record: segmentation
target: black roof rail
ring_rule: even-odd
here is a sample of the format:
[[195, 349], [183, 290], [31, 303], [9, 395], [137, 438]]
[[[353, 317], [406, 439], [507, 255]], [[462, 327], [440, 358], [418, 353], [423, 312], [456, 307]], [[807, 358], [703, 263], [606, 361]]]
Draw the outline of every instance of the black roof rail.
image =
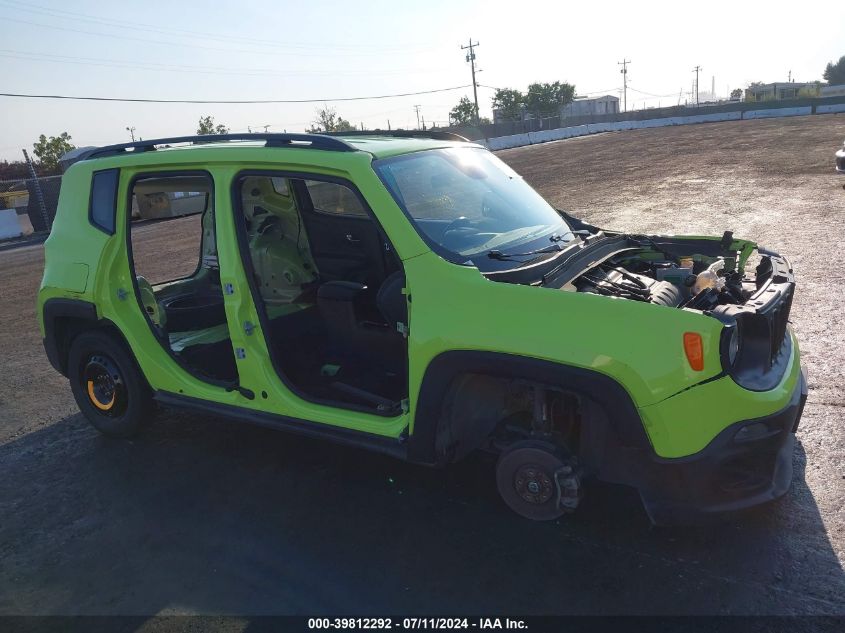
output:
[[414, 130], [385, 130], [377, 129], [375, 130], [354, 130], [338, 132], [328, 132], [322, 134], [332, 137], [381, 136], [401, 138], [428, 138], [437, 140], [458, 141], [469, 142], [469, 139], [452, 132], [442, 131]]
[[230, 134], [197, 135], [141, 140], [130, 143], [118, 144], [93, 148], [76, 159], [82, 160], [122, 154], [130, 150], [134, 152], [144, 152], [156, 150], [156, 146], [183, 143], [203, 144], [224, 141], [265, 141], [265, 147], [298, 147], [323, 150], [344, 152], [357, 151], [357, 149], [337, 138], [322, 134], [276, 133], [238, 133]]

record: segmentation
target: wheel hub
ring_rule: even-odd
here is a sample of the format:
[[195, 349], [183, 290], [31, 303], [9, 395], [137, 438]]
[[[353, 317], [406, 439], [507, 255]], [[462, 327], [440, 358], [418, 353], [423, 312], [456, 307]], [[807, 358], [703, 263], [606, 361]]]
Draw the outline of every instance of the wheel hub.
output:
[[115, 363], [108, 357], [100, 355], [92, 355], [88, 360], [82, 373], [83, 386], [91, 403], [101, 414], [111, 417], [121, 415], [126, 407], [126, 389], [121, 375]]
[[517, 493], [523, 500], [529, 503], [539, 505], [547, 502], [551, 497], [554, 492], [554, 484], [551, 477], [540, 467], [535, 465], [525, 465], [518, 469], [514, 477], [514, 486]]

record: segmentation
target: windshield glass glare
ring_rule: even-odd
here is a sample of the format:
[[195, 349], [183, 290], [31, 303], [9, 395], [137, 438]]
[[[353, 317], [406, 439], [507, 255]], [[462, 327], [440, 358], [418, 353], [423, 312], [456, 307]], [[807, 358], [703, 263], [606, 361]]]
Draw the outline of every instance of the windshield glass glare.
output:
[[488, 151], [480, 148], [452, 148], [426, 151], [375, 161], [374, 167], [398, 203], [425, 237], [462, 260], [471, 260], [480, 266], [490, 249], [507, 252], [517, 248], [520, 252], [549, 246], [552, 240], [564, 242], [574, 237], [560, 215], [512, 169]]

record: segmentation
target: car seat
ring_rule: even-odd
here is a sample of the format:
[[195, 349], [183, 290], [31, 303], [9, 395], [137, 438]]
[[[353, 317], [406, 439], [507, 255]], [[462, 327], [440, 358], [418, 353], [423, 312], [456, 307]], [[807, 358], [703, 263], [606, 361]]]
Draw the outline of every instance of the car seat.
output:
[[400, 270], [389, 275], [380, 286], [375, 301], [377, 310], [381, 318], [378, 322], [364, 318], [367, 286], [361, 283], [346, 281], [332, 281], [324, 283], [318, 289], [317, 302], [320, 315], [327, 330], [331, 350], [338, 356], [362, 358], [391, 365], [404, 356], [404, 336], [399, 329], [399, 324], [406, 325], [408, 320], [407, 303], [402, 291], [405, 285], [404, 273]]

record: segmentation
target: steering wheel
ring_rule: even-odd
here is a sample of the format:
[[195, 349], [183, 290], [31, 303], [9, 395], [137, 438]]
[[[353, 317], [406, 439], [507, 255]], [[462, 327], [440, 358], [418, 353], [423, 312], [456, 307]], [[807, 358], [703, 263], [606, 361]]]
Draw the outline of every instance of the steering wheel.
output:
[[446, 227], [443, 232], [444, 235], [450, 231], [463, 227], [467, 227], [471, 225], [472, 221], [465, 216], [460, 216], [450, 222]]

